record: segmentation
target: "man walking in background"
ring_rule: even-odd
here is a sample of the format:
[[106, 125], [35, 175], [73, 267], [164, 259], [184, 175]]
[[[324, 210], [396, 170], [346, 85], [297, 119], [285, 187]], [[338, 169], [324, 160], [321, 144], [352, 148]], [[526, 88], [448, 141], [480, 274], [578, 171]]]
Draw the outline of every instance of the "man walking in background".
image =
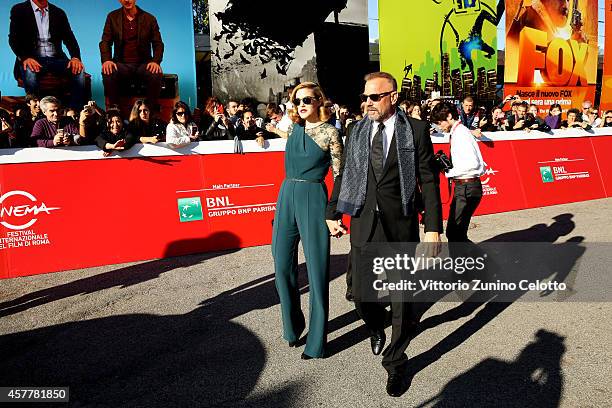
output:
[[436, 124], [446, 133], [450, 133], [451, 155], [453, 167], [447, 174], [448, 178], [452, 179], [454, 186], [454, 191], [446, 230], [446, 234], [449, 242], [469, 242], [467, 233], [471, 218], [482, 199], [482, 187], [480, 177], [485, 172], [485, 164], [482, 158], [480, 150], [474, 137], [470, 131], [462, 122], [455, 107], [448, 103], [441, 103], [434, 108], [431, 114], [431, 121]]

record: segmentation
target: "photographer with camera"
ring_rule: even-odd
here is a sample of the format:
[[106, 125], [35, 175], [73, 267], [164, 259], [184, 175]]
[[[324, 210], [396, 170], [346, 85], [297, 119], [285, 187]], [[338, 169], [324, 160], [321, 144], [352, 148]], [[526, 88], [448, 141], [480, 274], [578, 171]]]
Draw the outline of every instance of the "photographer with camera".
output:
[[79, 133], [83, 135], [85, 139], [80, 144], [87, 144], [94, 143], [96, 138], [104, 129], [106, 125], [105, 120], [106, 115], [105, 111], [98, 107], [95, 101], [89, 101], [83, 108], [78, 115], [77, 121], [79, 128]]
[[525, 102], [523, 102], [518, 106], [517, 111], [515, 116], [511, 116], [508, 120], [508, 130], [515, 131], [522, 131], [529, 132], [532, 130], [537, 130], [545, 132], [550, 131], [550, 127], [545, 123], [545, 121], [538, 117], [534, 117], [533, 114], [529, 113], [528, 112], [529, 105]]
[[550, 132], [551, 128], [544, 119], [539, 116], [539, 110], [538, 106], [534, 104], [530, 104], [528, 109], [528, 113], [527, 115], [528, 119], [534, 118], [533, 119], [534, 124], [530, 126], [530, 129], [537, 130], [543, 132]]
[[227, 116], [223, 104], [214, 96], [208, 98], [205, 104], [204, 110], [201, 115], [199, 128], [203, 131], [199, 139], [205, 141], [216, 140], [230, 140], [234, 139], [235, 133], [235, 128]]
[[451, 179], [454, 185], [453, 194], [446, 231], [448, 242], [470, 242], [467, 236], [467, 231], [472, 217], [482, 198], [482, 188], [480, 177], [485, 171], [485, 165], [478, 144], [470, 131], [461, 121], [454, 105], [444, 102], [437, 105], [431, 112], [431, 121], [436, 124], [446, 133], [450, 133], [450, 150], [452, 162], [452, 167], [445, 170], [447, 178]]
[[52, 96], [46, 96], [40, 100], [40, 107], [45, 117], [36, 121], [32, 130], [31, 139], [36, 146], [50, 148], [82, 144], [84, 140], [85, 135], [79, 133], [79, 129], [71, 119], [63, 117], [60, 100]]
[[505, 131], [507, 124], [506, 116], [502, 109], [496, 106], [491, 113], [491, 114], [486, 116], [480, 123], [481, 130], [486, 132]]

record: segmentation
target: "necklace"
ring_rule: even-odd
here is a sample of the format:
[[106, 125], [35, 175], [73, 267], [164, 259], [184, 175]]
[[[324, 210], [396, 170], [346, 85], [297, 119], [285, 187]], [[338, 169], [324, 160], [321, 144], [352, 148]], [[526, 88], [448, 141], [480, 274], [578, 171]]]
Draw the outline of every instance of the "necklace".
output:
[[311, 129], [319, 126], [323, 124], [325, 122], [320, 121], [315, 123], [307, 122], [305, 126], [305, 129]]

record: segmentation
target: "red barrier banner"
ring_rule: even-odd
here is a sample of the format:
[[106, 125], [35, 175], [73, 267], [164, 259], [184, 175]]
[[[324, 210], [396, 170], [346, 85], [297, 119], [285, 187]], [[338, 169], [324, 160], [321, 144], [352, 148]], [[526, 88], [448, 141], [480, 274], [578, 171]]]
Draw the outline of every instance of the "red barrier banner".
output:
[[94, 160], [2, 165], [0, 245], [0, 278], [173, 256], [183, 254], [269, 244], [278, 189], [283, 176], [283, 153], [272, 152], [246, 155], [202, 155], [155, 157], [140, 157], [112, 160]]
[[600, 102], [600, 109], [604, 112], [612, 109], [612, 0], [605, 0], [604, 20], [605, 22], [605, 34], [604, 57], [603, 67], [602, 88]]
[[588, 200], [605, 197], [601, 177], [590, 139], [586, 138], [574, 138], [570, 139], [513, 141], [519, 176], [525, 192], [527, 207], [536, 207]]
[[521, 0], [506, 0], [505, 94], [517, 94], [524, 100], [538, 105], [542, 112], [547, 110], [551, 104], [560, 104], [565, 110], [571, 107], [578, 107], [585, 100], [594, 101], [594, 91], [597, 77], [598, 49], [598, 7], [597, 0], [576, 0], [569, 2], [534, 0], [529, 2]]
[[612, 197], [612, 160], [610, 160], [612, 152], [612, 137], [593, 137], [591, 141], [595, 155], [595, 159], [602, 179], [602, 183], [606, 198], [607, 197]]

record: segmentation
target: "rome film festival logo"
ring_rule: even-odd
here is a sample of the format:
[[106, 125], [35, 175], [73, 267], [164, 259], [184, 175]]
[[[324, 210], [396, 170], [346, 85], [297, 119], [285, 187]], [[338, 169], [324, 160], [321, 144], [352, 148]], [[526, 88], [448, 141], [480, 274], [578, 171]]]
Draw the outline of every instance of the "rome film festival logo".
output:
[[[492, 167], [488, 167], [485, 172], [483, 176], [482, 175], [481, 178], [481, 183], [485, 185], [488, 185], [491, 180], [491, 176], [495, 176], [499, 171], [500, 170], [494, 170], [494, 168]], [[489, 176], [484, 179], [482, 177], [484, 177], [485, 176]]]
[[[15, 190], [6, 193], [0, 197], [0, 224], [9, 229], [16, 230], [22, 230], [30, 227], [36, 223], [39, 218], [33, 218], [42, 213], [49, 215], [52, 211], [59, 210], [59, 207], [47, 207], [43, 201], [38, 204], [38, 199], [28, 192]], [[16, 200], [16, 197], [24, 197], [34, 204], [9, 205], [10, 201], [16, 204], [24, 201], [22, 200]], [[16, 225], [8, 222], [9, 217], [13, 223], [17, 220], [24, 222]]]
[[180, 222], [186, 222], [203, 220], [203, 214], [201, 202], [200, 197], [193, 197], [189, 198], [182, 198], [177, 200], [180, 220]]
[[549, 183], [554, 182], [554, 177], [550, 166], [543, 166], [545, 167], [540, 167], [540, 172], [543, 184], [544, 183]]
[[481, 181], [483, 189], [483, 195], [498, 195], [497, 187], [491, 185], [492, 179], [499, 171], [494, 169], [493, 167], [487, 167], [487, 168], [483, 176], [481, 176]]

